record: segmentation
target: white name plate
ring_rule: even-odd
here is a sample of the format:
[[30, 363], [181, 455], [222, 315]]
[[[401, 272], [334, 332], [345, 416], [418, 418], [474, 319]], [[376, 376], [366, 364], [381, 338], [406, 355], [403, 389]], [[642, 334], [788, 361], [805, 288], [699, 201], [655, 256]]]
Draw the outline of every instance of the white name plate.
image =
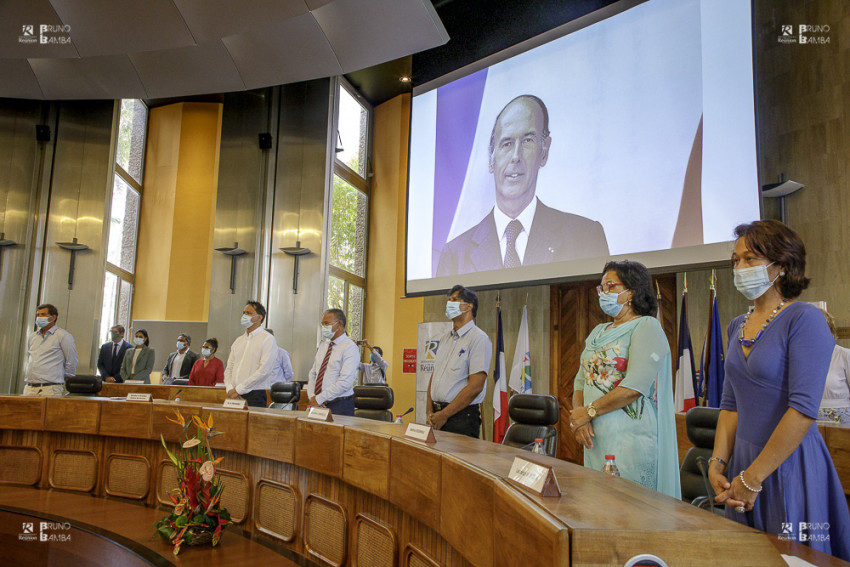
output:
[[223, 406], [224, 408], [233, 409], [247, 409], [247, 401], [244, 399], [233, 398], [229, 398], [224, 401]]
[[135, 385], [140, 385], [144, 384], [144, 380], [140, 380], [128, 379], [123, 382], [124, 384]]
[[409, 438], [427, 443], [436, 443], [436, 439], [432, 427], [414, 423], [409, 423], [404, 436]]
[[542, 496], [559, 496], [562, 495], [551, 467], [540, 465], [519, 457], [515, 457], [508, 478], [512, 481], [525, 487]]
[[332, 414], [329, 408], [316, 407], [312, 406], [307, 409], [307, 413], [306, 417], [313, 420], [329, 422], [333, 422]]
[[128, 393], [126, 397], [126, 401], [133, 401], [152, 402], [152, 393]]

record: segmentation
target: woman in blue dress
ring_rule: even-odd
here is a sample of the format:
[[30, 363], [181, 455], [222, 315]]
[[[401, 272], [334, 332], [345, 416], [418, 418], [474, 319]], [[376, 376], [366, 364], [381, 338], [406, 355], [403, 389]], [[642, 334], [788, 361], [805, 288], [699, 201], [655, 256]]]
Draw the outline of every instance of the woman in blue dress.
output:
[[614, 454], [622, 477], [679, 499], [680, 487], [672, 386], [671, 358], [669, 344], [658, 320], [653, 316], [657, 309], [650, 276], [645, 266], [635, 262], [624, 261], [607, 263], [598, 289], [600, 304], [604, 312], [613, 318], [613, 322], [600, 324], [588, 336], [574, 384], [573, 407], [571, 414], [571, 428], [576, 438], [584, 447], [584, 466], [598, 470], [602, 468], [606, 454]]
[[713, 454], [709, 466], [709, 477], [718, 502], [725, 504], [728, 518], [850, 561], [850, 516], [845, 495], [830, 456], [815, 422], [835, 342], [819, 308], [795, 300], [810, 282], [805, 276], [805, 248], [799, 236], [779, 221], [769, 220], [738, 226], [734, 232], [737, 238], [732, 259], [735, 287], [755, 305], [751, 311], [734, 319], [729, 326], [724, 386]]

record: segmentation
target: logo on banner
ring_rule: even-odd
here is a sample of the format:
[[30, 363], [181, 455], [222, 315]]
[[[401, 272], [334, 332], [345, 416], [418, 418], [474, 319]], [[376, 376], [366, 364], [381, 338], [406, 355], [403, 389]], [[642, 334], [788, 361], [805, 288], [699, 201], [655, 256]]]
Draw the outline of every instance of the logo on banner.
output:
[[426, 342], [425, 349], [426, 350], [425, 355], [425, 360], [432, 360], [436, 359], [436, 355], [440, 342], [439, 340], [430, 340]]

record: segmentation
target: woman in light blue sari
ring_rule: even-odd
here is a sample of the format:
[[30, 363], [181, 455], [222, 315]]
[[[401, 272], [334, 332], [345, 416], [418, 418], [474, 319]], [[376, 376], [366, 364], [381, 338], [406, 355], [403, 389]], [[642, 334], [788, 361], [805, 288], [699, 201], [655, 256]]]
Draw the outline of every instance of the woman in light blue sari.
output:
[[622, 477], [676, 498], [681, 498], [673, 398], [671, 358], [669, 344], [660, 324], [654, 315], [657, 309], [650, 276], [645, 266], [635, 261], [607, 262], [598, 291], [600, 304], [605, 313], [613, 318], [613, 322], [600, 324], [588, 336], [574, 384], [573, 407], [569, 422], [577, 441], [584, 446], [584, 465], [599, 471], [605, 462], [605, 455], [614, 454]]

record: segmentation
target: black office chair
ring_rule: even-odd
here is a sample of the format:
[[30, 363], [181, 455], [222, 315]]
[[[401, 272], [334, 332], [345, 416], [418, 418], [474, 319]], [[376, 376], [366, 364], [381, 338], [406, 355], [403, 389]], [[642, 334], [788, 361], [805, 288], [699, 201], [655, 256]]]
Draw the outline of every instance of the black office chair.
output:
[[271, 387], [271, 394], [272, 402], [268, 408], [287, 410], [297, 410], [301, 392], [302, 382], [276, 382]]
[[187, 378], [175, 378], [170, 385], [173, 386], [188, 386], [189, 384], [189, 379]]
[[554, 457], [557, 451], [558, 439], [557, 431], [554, 425], [559, 419], [559, 408], [557, 399], [550, 395], [516, 394], [510, 398], [508, 412], [510, 418], [513, 422], [506, 431], [502, 444], [513, 447], [531, 450], [537, 437], [543, 439], [543, 446], [545, 454]]
[[389, 409], [394, 405], [394, 396], [393, 391], [390, 387], [384, 386], [354, 386], [354, 401], [355, 409], [354, 416], [362, 418], [392, 422], [393, 416]]
[[708, 477], [708, 460], [712, 455], [718, 418], [720, 412], [720, 408], [696, 407], [689, 410], [686, 415], [686, 429], [688, 438], [693, 445], [686, 454], [680, 468], [682, 499], [695, 505], [722, 514], [724, 511], [722, 506], [716, 506], [714, 500], [714, 492], [711, 487]]
[[77, 375], [65, 378], [65, 388], [69, 395], [82, 396], [95, 396], [102, 390], [102, 381], [101, 377], [92, 375]]

